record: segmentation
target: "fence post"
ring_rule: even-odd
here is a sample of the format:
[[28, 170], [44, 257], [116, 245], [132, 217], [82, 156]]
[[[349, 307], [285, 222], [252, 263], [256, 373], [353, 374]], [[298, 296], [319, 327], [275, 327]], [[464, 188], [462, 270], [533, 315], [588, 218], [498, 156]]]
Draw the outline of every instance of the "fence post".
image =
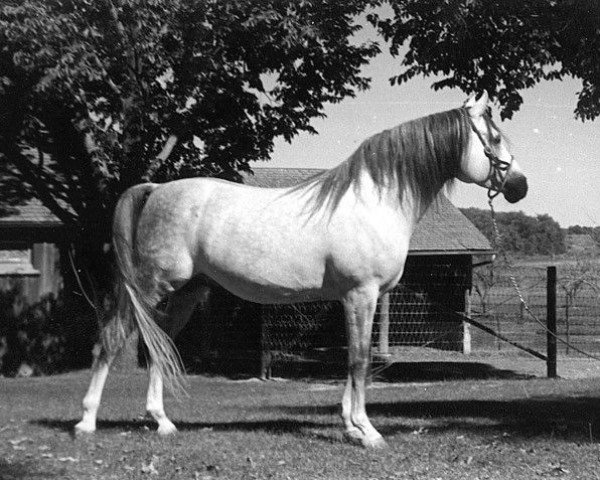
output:
[[557, 285], [556, 266], [549, 266], [547, 269], [547, 376], [554, 379], [557, 375], [557, 361], [556, 320], [556, 289]]
[[258, 319], [260, 327], [260, 335], [259, 344], [260, 354], [259, 377], [262, 380], [269, 380], [272, 376], [272, 371], [273, 355], [270, 349], [270, 343], [268, 338], [269, 330], [267, 323], [267, 315], [273, 315], [273, 311], [267, 307], [260, 305], [255, 305], [254, 312], [258, 311]]
[[[471, 355], [471, 325], [467, 322], [463, 321], [463, 355]], [[465, 290], [464, 298], [465, 308], [465, 313], [466, 317], [470, 318], [472, 313], [471, 306], [471, 294], [469, 290]]]

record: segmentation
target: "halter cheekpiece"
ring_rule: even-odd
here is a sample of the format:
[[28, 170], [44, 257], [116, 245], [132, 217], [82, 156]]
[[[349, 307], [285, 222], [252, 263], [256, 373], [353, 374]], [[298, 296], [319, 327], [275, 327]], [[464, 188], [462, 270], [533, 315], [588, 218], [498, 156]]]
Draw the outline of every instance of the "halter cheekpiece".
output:
[[[462, 107], [463, 112], [469, 121], [471, 128], [480, 140], [484, 148], [484, 153], [490, 162], [490, 169], [487, 180], [490, 180], [490, 186], [488, 189], [488, 198], [491, 201], [502, 192], [508, 179], [508, 175], [514, 159], [512, 154], [509, 161], [502, 160], [494, 153], [488, 142], [476, 127], [466, 108]], [[485, 112], [484, 116], [489, 135], [490, 131], [490, 122], [489, 113]]]

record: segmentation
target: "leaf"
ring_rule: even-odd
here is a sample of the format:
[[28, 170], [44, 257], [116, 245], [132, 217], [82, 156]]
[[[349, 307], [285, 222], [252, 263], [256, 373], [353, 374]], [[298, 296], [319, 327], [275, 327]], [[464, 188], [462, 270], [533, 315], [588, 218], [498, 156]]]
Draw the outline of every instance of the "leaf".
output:
[[154, 475], [158, 475], [159, 473], [155, 466], [151, 463], [147, 465], [143, 465], [141, 469], [141, 473], [146, 474]]
[[149, 464], [145, 465], [142, 465], [141, 472], [145, 474], [152, 475], [158, 475], [159, 473], [155, 466], [155, 463], [158, 463], [159, 459], [156, 455], [153, 455], [151, 460]]
[[15, 439], [9, 440], [9, 442], [13, 447], [17, 447], [21, 445], [23, 443], [32, 441], [27, 437], [20, 437]]
[[414, 435], [419, 435], [423, 434], [428, 433], [429, 430], [426, 428], [422, 426], [417, 430], [415, 430], [411, 433]]
[[80, 461], [78, 460], [80, 459], [68, 456], [66, 457], [59, 457], [57, 461], [65, 463], [63, 462], [76, 463]]

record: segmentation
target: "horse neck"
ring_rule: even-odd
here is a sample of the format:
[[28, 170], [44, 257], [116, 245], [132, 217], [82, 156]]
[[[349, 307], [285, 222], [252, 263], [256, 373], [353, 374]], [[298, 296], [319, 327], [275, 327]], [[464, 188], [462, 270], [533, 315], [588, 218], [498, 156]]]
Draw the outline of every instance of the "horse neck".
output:
[[[413, 231], [417, 223], [423, 216], [433, 201], [428, 201], [425, 205], [416, 192], [408, 186], [400, 186], [400, 182], [395, 178], [389, 180], [386, 185], [376, 184], [366, 170], [362, 170], [360, 177], [355, 181], [358, 182], [358, 188], [351, 188], [355, 192], [359, 192], [362, 202], [372, 210], [382, 208], [387, 210], [394, 216], [408, 225], [410, 231]], [[436, 192], [439, 194], [443, 186], [443, 184], [436, 187]], [[404, 189], [401, 196], [400, 188]]]
[[413, 229], [425, 214], [428, 209], [435, 203], [445, 185], [445, 182], [434, 185], [432, 189], [430, 184], [427, 188], [431, 188], [432, 197], [424, 197], [418, 193], [418, 186], [402, 185], [402, 182], [394, 180], [393, 185], [386, 187], [386, 192], [381, 196], [382, 200], [386, 202], [391, 206], [399, 211], [410, 223]]

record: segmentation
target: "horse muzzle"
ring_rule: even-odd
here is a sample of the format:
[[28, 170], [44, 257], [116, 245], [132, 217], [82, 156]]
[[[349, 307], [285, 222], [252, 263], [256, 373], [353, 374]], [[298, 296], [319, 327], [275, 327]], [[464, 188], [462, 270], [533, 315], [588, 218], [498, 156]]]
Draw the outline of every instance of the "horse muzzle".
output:
[[522, 173], [517, 173], [509, 172], [509, 174], [502, 189], [502, 193], [507, 201], [510, 203], [515, 203], [519, 201], [525, 197], [528, 191], [528, 183], [526, 178]]

